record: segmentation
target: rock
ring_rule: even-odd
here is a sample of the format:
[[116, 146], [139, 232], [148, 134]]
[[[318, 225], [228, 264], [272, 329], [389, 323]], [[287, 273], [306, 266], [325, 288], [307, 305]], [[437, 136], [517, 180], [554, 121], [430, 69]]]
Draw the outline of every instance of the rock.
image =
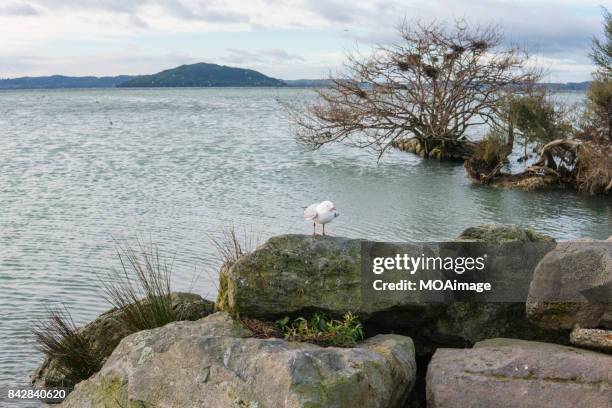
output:
[[555, 242], [554, 238], [535, 232], [534, 230], [513, 225], [493, 224], [485, 224], [479, 226], [467, 228], [456, 238], [459, 240], [473, 240], [494, 243], [499, 243], [516, 241], [525, 242]]
[[612, 330], [594, 329], [589, 329], [575, 328], [570, 335], [570, 342], [577, 346], [600, 351], [612, 354]]
[[[380, 243], [337, 237], [312, 237], [304, 235], [286, 235], [274, 237], [251, 253], [242, 257], [233, 265], [223, 267], [220, 274], [220, 288], [217, 306], [226, 312], [272, 321], [285, 316], [307, 316], [318, 310], [338, 317], [349, 311], [357, 314], [369, 333], [394, 332], [411, 336], [414, 340], [419, 354], [431, 353], [437, 346], [465, 347], [485, 338], [507, 336], [539, 340], [568, 342], [568, 333], [559, 333], [539, 328], [525, 318], [524, 303], [448, 303], [421, 298], [416, 293], [386, 293], [372, 301], [367, 298], [369, 292], [361, 289], [367, 285], [362, 274], [362, 256], [367, 256], [369, 248]], [[517, 285], [517, 273], [529, 275], [522, 279], [526, 298], [533, 269], [546, 252], [555, 246], [552, 238], [514, 226], [494, 226], [489, 225], [470, 229], [462, 234], [462, 238], [489, 244], [489, 251], [499, 254], [499, 266], [507, 269], [510, 284]], [[400, 244], [398, 252], [407, 248], [419, 254], [434, 255], [440, 250], [436, 245], [414, 244]], [[524, 241], [533, 242], [533, 255], [524, 257]], [[390, 244], [385, 244], [387, 250], [398, 254]]]
[[600, 241], [582, 242], [562, 242], [542, 259], [535, 269], [533, 279], [531, 283], [526, 308], [528, 319], [541, 327], [551, 329], [571, 329], [578, 325], [582, 327], [598, 327], [604, 315], [610, 308], [612, 301], [612, 244]]
[[[86, 325], [79, 330], [85, 340], [89, 342], [96, 353], [104, 358], [108, 357], [123, 338], [133, 333], [125, 325], [122, 318], [123, 310], [112, 309], [102, 314], [95, 320]], [[58, 360], [46, 358], [42, 364], [33, 375], [32, 382], [36, 387], [71, 387], [83, 379], [80, 374], [65, 366]], [[212, 313], [214, 309], [214, 304], [195, 294], [177, 292], [172, 294], [173, 307], [179, 314], [183, 320], [197, 320]]]
[[269, 320], [293, 314], [298, 314], [310, 309], [316, 309], [340, 315], [348, 311], [358, 312], [361, 306], [361, 258], [360, 254], [362, 241], [338, 237], [320, 237], [314, 238], [304, 235], [284, 235], [270, 238], [267, 242], [250, 254], [242, 257], [233, 265], [222, 268], [220, 275], [220, 289], [217, 301], [217, 307], [232, 314], [236, 313]]
[[608, 408], [612, 400], [612, 356], [576, 348], [552, 344], [511, 339], [493, 339], [477, 343], [473, 349], [438, 349], [432, 359], [427, 372], [427, 403], [429, 408], [487, 408], [491, 407], [502, 408], [508, 407], [535, 408], [573, 408], [577, 407]]
[[66, 408], [89, 408], [113, 406], [148, 407], [204, 407], [211, 408], [244, 407], [272, 408], [313, 407], [403, 407], [415, 380], [416, 366], [412, 341], [406, 337], [395, 335], [379, 335], [354, 348], [324, 348], [310, 344], [289, 342], [278, 339], [253, 339], [250, 332], [223, 311], [194, 322], [176, 322], [157, 329], [139, 332], [123, 339], [99, 373], [79, 384], [60, 406]]
[[[526, 319], [524, 302], [454, 302], [447, 305], [443, 314], [436, 318], [428, 332], [428, 341], [422, 342], [432, 353], [437, 346], [468, 347], [481, 340], [494, 337], [511, 337], [529, 340], [540, 340], [567, 343], [567, 333], [540, 328]], [[456, 239], [460, 241], [476, 241], [487, 245], [487, 251], [499, 264], [496, 268], [505, 268], [510, 281], [514, 285], [524, 284], [528, 287], [532, 272], [540, 259], [555, 246], [553, 238], [531, 230], [512, 225], [485, 224], [480, 226], [467, 228]], [[419, 338], [414, 334], [415, 342], [420, 343]], [[530, 252], [529, 256], [524, 256], [526, 251]]]

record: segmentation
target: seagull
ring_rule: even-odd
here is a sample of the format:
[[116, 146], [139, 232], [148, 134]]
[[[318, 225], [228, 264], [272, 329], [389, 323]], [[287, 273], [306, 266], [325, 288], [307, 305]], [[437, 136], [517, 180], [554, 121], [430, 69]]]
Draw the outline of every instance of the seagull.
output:
[[313, 239], [316, 235], [316, 225], [317, 223], [322, 225], [322, 235], [325, 236], [325, 225], [340, 215], [332, 202], [327, 200], [320, 203], [316, 203], [312, 204], [305, 208], [304, 213], [304, 218], [305, 220], [313, 222]]

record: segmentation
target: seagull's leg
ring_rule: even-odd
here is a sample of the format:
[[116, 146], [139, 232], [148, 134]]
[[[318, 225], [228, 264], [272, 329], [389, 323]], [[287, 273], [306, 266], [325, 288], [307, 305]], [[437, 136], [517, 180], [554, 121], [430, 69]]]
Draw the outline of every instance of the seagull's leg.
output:
[[325, 224], [322, 224], [322, 235], [325, 236]]
[[314, 239], [316, 236], [316, 223], [313, 222], [313, 235], [312, 235]]

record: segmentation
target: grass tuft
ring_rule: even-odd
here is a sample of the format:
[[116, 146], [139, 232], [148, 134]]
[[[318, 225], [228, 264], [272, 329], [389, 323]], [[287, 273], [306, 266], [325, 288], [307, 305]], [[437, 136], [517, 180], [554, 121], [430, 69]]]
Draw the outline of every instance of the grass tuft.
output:
[[66, 307], [49, 310], [49, 318], [39, 320], [34, 323], [31, 330], [35, 338], [39, 350], [49, 358], [57, 360], [64, 369], [67, 381], [73, 383], [89, 377], [101, 368], [103, 361], [103, 357], [96, 353], [89, 342], [79, 331]]
[[243, 230], [241, 235], [239, 234], [234, 226], [231, 226], [223, 230], [220, 238], [211, 237], [209, 238], [211, 242], [216, 249], [224, 265], [232, 265], [242, 256], [251, 252], [257, 245], [259, 241], [253, 230]]
[[117, 252], [121, 265], [121, 270], [112, 269], [107, 279], [102, 281], [106, 300], [117, 309], [122, 309], [124, 322], [129, 329], [135, 332], [160, 327], [166, 324], [180, 319], [172, 306], [171, 272], [172, 268], [161, 256], [159, 249], [155, 244], [137, 239], [135, 248], [127, 243], [117, 245]]

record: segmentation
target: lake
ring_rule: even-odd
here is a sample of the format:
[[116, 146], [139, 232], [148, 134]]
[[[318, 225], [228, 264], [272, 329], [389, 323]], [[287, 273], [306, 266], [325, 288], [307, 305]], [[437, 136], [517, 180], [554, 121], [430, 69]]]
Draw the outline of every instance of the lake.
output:
[[426, 161], [407, 153], [391, 152], [379, 164], [371, 153], [336, 145], [310, 153], [296, 144], [278, 100], [299, 101], [314, 97], [310, 89], [105, 89], [101, 90], [0, 91], [0, 386], [24, 382], [41, 359], [28, 332], [32, 321], [44, 316], [49, 305], [65, 304], [72, 312], [76, 322], [81, 325], [108, 308], [96, 276], [118, 266], [113, 240], [143, 236], [157, 242], [164, 253], [174, 257], [174, 282], [177, 290], [190, 290], [214, 299], [219, 259], [210, 240], [231, 225], [252, 231], [263, 240], [274, 234], [311, 232], [312, 226], [302, 220], [302, 206], [326, 199], [332, 200], [342, 215], [326, 228], [329, 234], [388, 241], [449, 240], [469, 226], [491, 222], [521, 224], [561, 239], [581, 237], [606, 238], [612, 233], [612, 200], [564, 191], [530, 192], [499, 190], [472, 184], [461, 165]]

